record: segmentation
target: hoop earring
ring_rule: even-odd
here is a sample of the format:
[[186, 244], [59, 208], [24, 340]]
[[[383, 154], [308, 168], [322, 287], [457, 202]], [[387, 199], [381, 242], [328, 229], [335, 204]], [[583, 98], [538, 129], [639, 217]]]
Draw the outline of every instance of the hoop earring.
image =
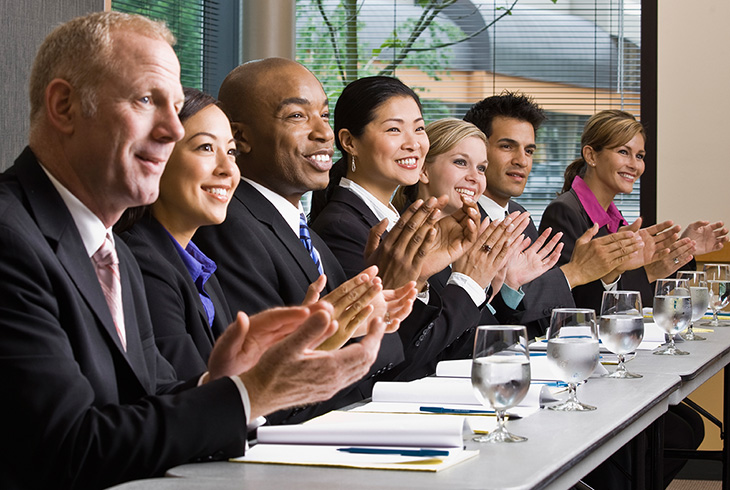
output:
[[356, 164], [354, 155], [352, 156], [351, 157], [351, 168], [352, 172], [355, 172], [356, 170]]

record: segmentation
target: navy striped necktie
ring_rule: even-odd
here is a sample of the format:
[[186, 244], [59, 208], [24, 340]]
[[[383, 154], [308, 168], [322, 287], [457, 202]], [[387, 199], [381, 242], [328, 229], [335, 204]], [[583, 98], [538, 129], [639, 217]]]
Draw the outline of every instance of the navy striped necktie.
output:
[[300, 215], [299, 238], [304, 245], [315, 264], [318, 270], [320, 275], [323, 274], [323, 269], [321, 263], [319, 254], [314, 247], [312, 242], [310, 233], [305, 215], [301, 212]]

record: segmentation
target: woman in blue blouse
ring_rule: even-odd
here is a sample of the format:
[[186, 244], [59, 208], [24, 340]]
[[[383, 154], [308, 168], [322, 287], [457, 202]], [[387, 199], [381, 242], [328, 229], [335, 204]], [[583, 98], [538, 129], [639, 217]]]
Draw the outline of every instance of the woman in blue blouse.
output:
[[142, 271], [155, 333], [155, 340], [161, 353], [176, 369], [178, 376], [187, 379], [204, 372], [214, 341], [232, 321], [230, 310], [214, 273], [217, 265], [202, 253], [191, 240], [198, 227], [220, 223], [225, 219], [228, 203], [241, 177], [235, 161], [236, 148], [228, 119], [211, 96], [193, 89], [185, 89], [185, 103], [179, 115], [185, 129], [185, 137], [176, 144], [160, 182], [159, 199], [149, 207], [136, 210], [139, 217], [128, 230], [121, 234], [135, 255]]

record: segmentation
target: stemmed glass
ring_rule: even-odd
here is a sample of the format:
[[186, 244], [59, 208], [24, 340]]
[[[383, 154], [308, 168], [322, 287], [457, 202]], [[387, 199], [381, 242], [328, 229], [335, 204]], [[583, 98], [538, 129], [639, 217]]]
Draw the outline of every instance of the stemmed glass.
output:
[[713, 280], [730, 279], [730, 265], [726, 264], [708, 263], [703, 265], [703, 270], [706, 275], [706, 280]]
[[730, 278], [725, 279], [715, 280], [710, 280], [707, 282], [709, 294], [709, 305], [713, 313], [713, 318], [710, 322], [703, 324], [715, 327], [721, 327], [727, 325], [724, 323], [719, 321], [718, 316], [718, 312], [729, 304], [730, 300]]
[[598, 332], [594, 310], [590, 309], [570, 308], [555, 308], [552, 313], [550, 324], [547, 333], [548, 346], [547, 351], [547, 358], [553, 372], [557, 378], [568, 383], [568, 398], [564, 403], [548, 406], [550, 410], [567, 411], [584, 411], [595, 410], [596, 407], [584, 404], [578, 401], [576, 395], [577, 384], [590, 376], [599, 362], [599, 349]]
[[689, 353], [676, 348], [674, 341], [674, 336], [685, 329], [689, 323], [692, 315], [692, 305], [688, 281], [684, 279], [657, 279], [653, 307], [653, 316], [656, 324], [669, 335], [669, 342], [652, 352], [656, 355], [688, 355]]
[[705, 277], [705, 272], [697, 271], [680, 271], [676, 274], [678, 279], [687, 279], [690, 289], [690, 294], [692, 306], [692, 312], [691, 321], [686, 333], [681, 335], [685, 341], [700, 341], [707, 339], [693, 332], [693, 323], [703, 317], [709, 305], [709, 293]]
[[644, 334], [643, 313], [640, 293], [633, 291], [604, 291], [602, 300], [601, 313], [599, 320], [599, 333], [601, 342], [611, 352], [617, 354], [618, 360], [618, 368], [612, 373], [605, 377], [618, 378], [642, 378], [640, 374], [630, 373], [625, 366], [625, 355], [635, 350], [641, 342]]
[[531, 378], [526, 329], [524, 326], [490, 325], [488, 326], [479, 326], [476, 331], [471, 374], [472, 385], [476, 396], [483, 405], [492, 407], [496, 411], [498, 427], [487, 435], [474, 437], [474, 441], [495, 443], [502, 442], [525, 442], [527, 438], [512, 434], [505, 428], [504, 419], [506, 410], [518, 404], [528, 392]]

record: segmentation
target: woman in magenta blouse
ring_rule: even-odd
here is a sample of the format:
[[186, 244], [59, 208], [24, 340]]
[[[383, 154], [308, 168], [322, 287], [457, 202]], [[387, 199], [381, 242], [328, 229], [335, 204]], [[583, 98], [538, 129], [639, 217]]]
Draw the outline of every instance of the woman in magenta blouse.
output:
[[[618, 110], [604, 110], [591, 117], [585, 125], [581, 140], [581, 156], [566, 168], [563, 191], [545, 210], [540, 225], [540, 232], [551, 226], [554, 233], [562, 231], [564, 246], [559, 264], [569, 261], [577, 238], [595, 223], [600, 227], [597, 237], [616, 232], [620, 227], [628, 225], [613, 201], [617, 194], [632, 192], [634, 183], [644, 172], [645, 143], [646, 135], [643, 126], [629, 113]], [[727, 233], [722, 222], [711, 224], [703, 220], [690, 224], [679, 239], [679, 226], [672, 226], [671, 220], [640, 230], [644, 243], [644, 252], [600, 280], [573, 289], [576, 305], [599, 310], [603, 291], [609, 289], [634, 290], [641, 292], [644, 305], [651, 306], [653, 299], [653, 282], [672, 274], [683, 266], [694, 267], [693, 254], [700, 254], [721, 248]], [[642, 221], [638, 220], [630, 227], [638, 231]]]

